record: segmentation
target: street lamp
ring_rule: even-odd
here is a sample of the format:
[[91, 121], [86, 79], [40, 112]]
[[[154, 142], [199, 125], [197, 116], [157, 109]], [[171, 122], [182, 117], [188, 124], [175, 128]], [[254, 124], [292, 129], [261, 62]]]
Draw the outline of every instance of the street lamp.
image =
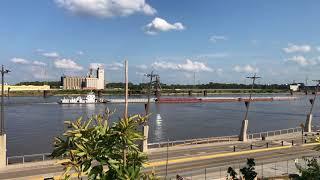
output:
[[3, 64], [1, 69], [0, 73], [1, 71], [2, 83], [1, 99], [1, 121], [0, 126], [1, 124], [0, 131], [0, 135], [3, 135], [5, 133], [4, 126], [4, 75], [10, 72], [11, 72], [11, 71], [4, 68], [4, 66]]

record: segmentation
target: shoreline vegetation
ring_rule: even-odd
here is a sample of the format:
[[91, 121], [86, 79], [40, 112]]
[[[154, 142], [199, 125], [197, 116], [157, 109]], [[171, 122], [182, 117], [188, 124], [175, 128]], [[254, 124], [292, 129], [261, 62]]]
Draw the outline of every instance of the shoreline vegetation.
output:
[[[189, 92], [191, 91], [191, 95], [194, 96], [204, 96], [204, 91], [206, 91], [207, 95], [240, 94], [248, 94], [250, 91], [250, 89], [194, 89], [168, 90], [164, 89], [166, 90], [161, 90], [161, 95], [164, 96], [189, 96]], [[90, 90], [69, 90], [54, 89], [46, 91], [46, 95], [49, 96], [70, 96], [85, 95], [90, 92], [92, 91]], [[11, 96], [9, 97], [30, 96], [44, 96], [44, 92], [42, 91], [10, 91], [9, 95]], [[254, 89], [253, 92], [255, 94], [290, 94], [290, 90], [272, 89]], [[94, 91], [97, 95], [99, 92], [101, 96], [115, 95], [115, 96], [124, 94], [124, 90], [105, 89], [105, 90], [98, 91]], [[147, 91], [145, 90], [140, 91], [136, 90], [129, 90], [129, 96], [132, 96], [147, 95]], [[5, 92], [5, 96], [8, 96], [8, 92]]]
[[[225, 94], [248, 94], [251, 90], [251, 84], [222, 83], [215, 83], [211, 82], [206, 84], [187, 85], [175, 84], [160, 84], [161, 88], [161, 95], [164, 96], [205, 96], [206, 91], [206, 95]], [[52, 89], [45, 92], [41, 91], [10, 91], [9, 94], [11, 96], [44, 96], [45, 93], [48, 96], [68, 96], [85, 95], [92, 90], [65, 90], [61, 89], [61, 81], [42, 82], [36, 81], [34, 82], [21, 82], [15, 85], [49, 85]], [[268, 94], [281, 93], [290, 94], [289, 88], [287, 84], [256, 84], [254, 87], [253, 93], [258, 94]], [[106, 85], [106, 89], [99, 91], [95, 90], [96, 94], [104, 96], [109, 95], [123, 95], [124, 91], [125, 83], [109, 83]], [[139, 84], [129, 83], [129, 96], [140, 95], [147, 95], [149, 83], [141, 83]], [[8, 92], [6, 90], [5, 95], [7, 96]]]

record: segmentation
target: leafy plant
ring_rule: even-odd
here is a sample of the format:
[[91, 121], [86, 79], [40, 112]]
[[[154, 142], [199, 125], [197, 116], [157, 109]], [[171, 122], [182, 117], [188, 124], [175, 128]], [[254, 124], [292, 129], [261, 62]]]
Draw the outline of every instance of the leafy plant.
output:
[[246, 180], [254, 180], [257, 175], [257, 173], [255, 171], [255, 162], [253, 158], [249, 158], [248, 157], [246, 166], [241, 169], [240, 170], [240, 171], [243, 175]]
[[66, 159], [62, 164], [65, 171], [63, 175], [64, 179], [69, 179], [71, 176], [71, 171], [75, 171], [79, 178], [83, 175], [87, 175], [89, 179], [117, 179], [121, 180], [138, 179], [155, 179], [155, 176], [149, 175], [151, 176], [146, 175], [141, 172], [143, 165], [147, 160], [147, 156], [141, 152], [136, 142], [143, 140], [143, 135], [137, 130], [139, 126], [146, 121], [147, 117], [138, 115], [131, 116], [126, 119], [122, 118], [119, 121], [109, 125], [110, 116], [114, 113], [107, 110], [103, 115], [96, 115], [83, 122], [82, 118], [80, 118], [75, 121], [66, 121], [65, 123], [68, 127], [64, 134], [60, 137], [55, 138], [54, 145], [54, 149], [51, 155], [54, 158], [58, 158], [62, 157]]
[[297, 163], [295, 164], [297, 168], [301, 174], [299, 177], [298, 177], [294, 179], [301, 180], [316, 180], [320, 179], [320, 167], [318, 162], [317, 159], [313, 158], [311, 159], [303, 159], [307, 162], [307, 166], [308, 167], [304, 168], [300, 165]]
[[227, 180], [238, 180], [236, 171], [231, 167], [229, 167], [227, 171], [228, 175], [227, 176]]

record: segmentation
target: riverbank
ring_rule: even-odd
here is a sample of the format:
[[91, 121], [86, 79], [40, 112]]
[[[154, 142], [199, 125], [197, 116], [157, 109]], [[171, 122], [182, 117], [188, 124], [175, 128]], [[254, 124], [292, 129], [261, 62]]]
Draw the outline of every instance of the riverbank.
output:
[[[250, 93], [250, 89], [182, 89], [176, 90], [168, 89], [164, 89], [160, 91], [162, 96], [204, 96], [208, 95], [231, 94], [246, 94]], [[91, 90], [69, 90], [51, 89], [53, 90], [41, 91], [10, 91], [9, 94], [10, 97], [33, 96], [73, 96], [86, 95]], [[289, 91], [280, 89], [255, 89], [252, 93], [259, 94], [275, 94], [284, 93], [288, 95]], [[95, 91], [97, 95], [107, 96], [110, 95], [123, 95], [124, 91], [120, 89], [107, 89], [99, 91]], [[147, 90], [129, 90], [129, 96], [134, 95], [147, 95]], [[5, 96], [8, 96], [8, 92], [5, 92]]]

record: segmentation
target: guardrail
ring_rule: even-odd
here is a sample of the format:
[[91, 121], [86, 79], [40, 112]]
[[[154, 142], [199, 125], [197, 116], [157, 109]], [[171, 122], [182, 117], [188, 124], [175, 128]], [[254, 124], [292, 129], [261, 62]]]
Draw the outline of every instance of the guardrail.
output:
[[[239, 139], [238, 135], [232, 135], [230, 136], [210, 137], [204, 138], [200, 138], [183, 140], [179, 140], [163, 142], [150, 143], [148, 144], [148, 148], [157, 148], [170, 146], [169, 147], [180, 145], [200, 144], [215, 143], [223, 142], [238, 141]], [[248, 134], [248, 139], [262, 139], [262, 137], [267, 137], [279, 135], [289, 134], [299, 132], [301, 132], [301, 127], [295, 127], [297, 128], [292, 128], [279, 130], [269, 131], [257, 133]]]
[[148, 148], [157, 148], [170, 146], [169, 147], [180, 145], [184, 145], [199, 144], [214, 143], [221, 142], [225, 142], [236, 141], [238, 140], [238, 136], [236, 135], [232, 135], [234, 136], [224, 136], [216, 137], [200, 138], [184, 140], [179, 140], [163, 142], [150, 143], [148, 144]]
[[21, 163], [23, 164], [31, 162], [36, 162], [48, 160], [52, 159], [48, 156], [52, 153], [44, 153], [42, 154], [35, 154], [29, 155], [15, 156], [7, 157], [7, 159], [6, 164], [8, 165], [13, 164], [17, 164], [17, 163], [21, 164]]
[[292, 128], [279, 130], [269, 131], [257, 133], [248, 134], [248, 139], [262, 139], [264, 137], [266, 138], [267, 137], [281, 135], [290, 134], [298, 132], [301, 132], [302, 130], [302, 128], [300, 127], [295, 127], [297, 128]]

